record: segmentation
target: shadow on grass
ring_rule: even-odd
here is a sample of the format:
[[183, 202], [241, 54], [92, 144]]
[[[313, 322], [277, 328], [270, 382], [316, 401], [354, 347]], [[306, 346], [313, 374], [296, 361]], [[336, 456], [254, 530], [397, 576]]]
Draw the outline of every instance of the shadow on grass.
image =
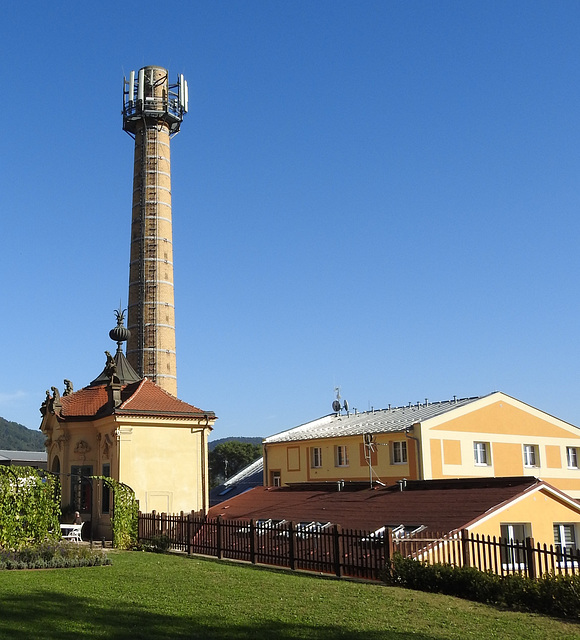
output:
[[382, 632], [342, 630], [339, 626], [315, 626], [298, 622], [293, 624], [273, 621], [254, 625], [224, 625], [220, 619], [200, 616], [177, 617], [155, 614], [138, 605], [117, 604], [113, 602], [107, 609], [88, 598], [71, 595], [53, 594], [40, 591], [28, 593], [24, 596], [3, 598], [1, 603], [0, 624], [0, 639], [27, 640], [34, 638], [49, 640], [76, 640], [80, 637], [116, 640], [131, 638], [158, 640], [181, 638], [210, 640], [255, 640], [268, 639], [285, 640], [293, 638], [314, 639], [340, 638], [358, 640], [433, 640], [435, 636], [386, 630]]

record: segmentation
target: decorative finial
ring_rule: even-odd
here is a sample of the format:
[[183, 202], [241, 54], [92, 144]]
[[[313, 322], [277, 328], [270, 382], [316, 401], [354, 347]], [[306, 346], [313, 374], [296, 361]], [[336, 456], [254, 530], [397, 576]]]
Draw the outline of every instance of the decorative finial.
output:
[[122, 311], [122, 306], [120, 301], [119, 310], [114, 310], [115, 315], [117, 320], [117, 326], [109, 332], [109, 337], [113, 340], [117, 342], [117, 351], [120, 351], [122, 343], [128, 340], [131, 334], [129, 330], [124, 325], [124, 321], [126, 309]]
[[117, 320], [117, 326], [123, 326], [124, 319], [126, 310], [128, 309], [122, 310], [122, 304], [120, 300], [119, 308], [118, 310], [114, 310]]

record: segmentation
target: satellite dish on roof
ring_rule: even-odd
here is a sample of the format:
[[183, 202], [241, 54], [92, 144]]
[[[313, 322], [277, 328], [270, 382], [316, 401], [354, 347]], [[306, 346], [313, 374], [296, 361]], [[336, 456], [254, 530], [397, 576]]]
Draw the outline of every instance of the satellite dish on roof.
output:
[[349, 406], [347, 400], [344, 400], [344, 402], [343, 407], [346, 412], [348, 412]]
[[334, 411], [337, 413], [339, 413], [341, 409], [341, 405], [339, 400], [334, 400], [332, 404], [333, 411]]

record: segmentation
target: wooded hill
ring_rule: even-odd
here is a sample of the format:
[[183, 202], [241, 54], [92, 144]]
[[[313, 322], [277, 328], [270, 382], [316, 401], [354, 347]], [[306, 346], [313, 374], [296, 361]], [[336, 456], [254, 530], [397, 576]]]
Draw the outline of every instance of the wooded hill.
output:
[[232, 441], [246, 443], [261, 445], [263, 438], [261, 437], [225, 437], [208, 442], [209, 451], [213, 451], [213, 450], [217, 445]]
[[45, 436], [39, 431], [33, 431], [18, 423], [10, 421], [0, 417], [0, 449], [4, 450], [19, 451], [34, 451], [41, 452], [45, 450], [44, 447]]
[[[19, 423], [8, 421], [0, 416], [0, 449], [8, 450], [33, 451], [44, 451], [44, 443], [45, 437], [40, 430], [36, 431], [29, 429]], [[212, 451], [217, 445], [232, 441], [261, 445], [263, 438], [259, 437], [225, 437], [209, 442], [209, 450]]]

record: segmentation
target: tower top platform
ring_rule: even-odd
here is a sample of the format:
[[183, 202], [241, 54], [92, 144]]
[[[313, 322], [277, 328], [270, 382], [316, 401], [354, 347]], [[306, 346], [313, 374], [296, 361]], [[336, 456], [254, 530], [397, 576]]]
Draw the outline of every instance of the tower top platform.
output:
[[159, 66], [147, 66], [140, 69], [137, 74], [131, 70], [128, 80], [125, 76], [123, 83], [123, 129], [130, 135], [134, 137], [139, 127], [162, 123], [166, 124], [172, 136], [179, 131], [183, 117], [188, 110], [188, 85], [182, 74], [177, 78], [177, 83], [170, 84], [168, 71], [164, 68]]

